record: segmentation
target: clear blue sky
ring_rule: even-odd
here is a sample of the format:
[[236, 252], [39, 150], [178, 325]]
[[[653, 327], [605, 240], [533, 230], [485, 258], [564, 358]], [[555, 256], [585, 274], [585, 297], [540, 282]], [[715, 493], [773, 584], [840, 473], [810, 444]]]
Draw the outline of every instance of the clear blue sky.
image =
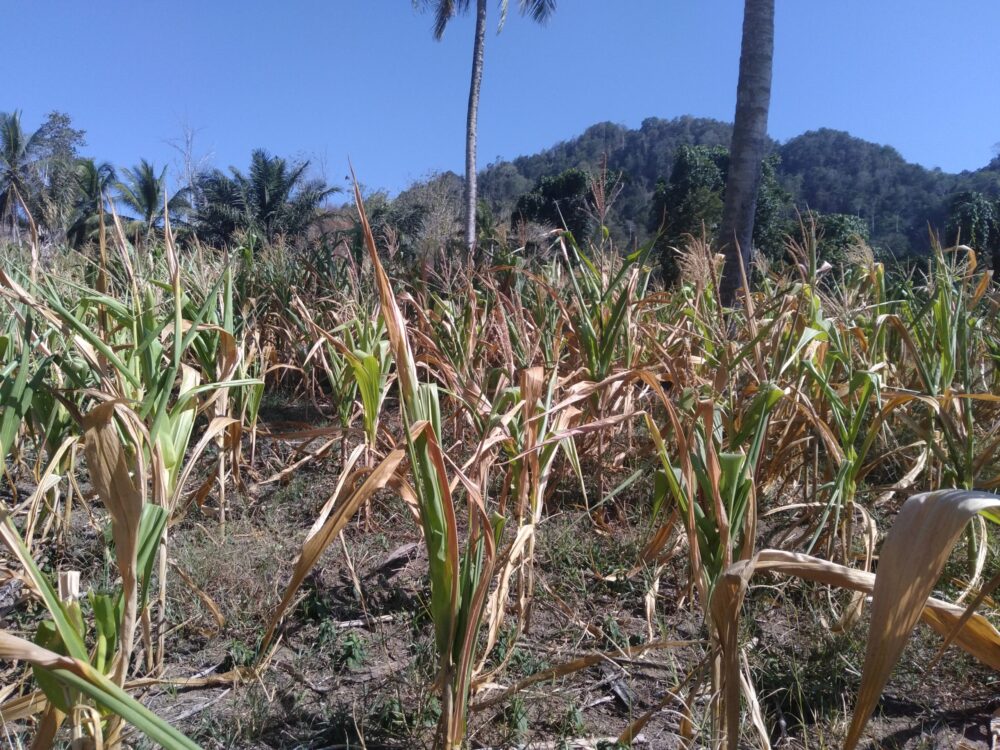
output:
[[[177, 161], [167, 141], [180, 135], [184, 122], [198, 130], [196, 150], [217, 166], [245, 166], [254, 146], [282, 155], [312, 160], [318, 173], [341, 185], [350, 156], [364, 185], [396, 191], [436, 170], [463, 171], [463, 142], [473, 23], [472, 15], [454, 20], [440, 44], [431, 38], [431, 14], [415, 12], [409, 0], [90, 0], [0, 0], [7, 74], [0, 85], [0, 112], [21, 108], [26, 125], [36, 127], [49, 110], [64, 110], [87, 134], [87, 153], [123, 166], [145, 157], [161, 164]], [[1000, 0], [777, 0], [775, 62], [769, 134], [781, 140], [825, 125], [895, 147], [909, 160], [951, 171], [983, 167], [1000, 138]], [[592, 123], [608, 120], [635, 127], [645, 118], [689, 114], [729, 120], [733, 116], [743, 0], [559, 0], [555, 17], [543, 28], [513, 12], [501, 34], [495, 35], [496, 3], [492, 0], [480, 118], [479, 164], [530, 153], [578, 134]]]

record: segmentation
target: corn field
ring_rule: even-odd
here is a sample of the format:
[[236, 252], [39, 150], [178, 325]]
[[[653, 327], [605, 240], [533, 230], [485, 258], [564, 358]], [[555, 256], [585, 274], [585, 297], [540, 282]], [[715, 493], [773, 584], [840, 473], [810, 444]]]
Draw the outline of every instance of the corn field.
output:
[[[1000, 296], [972, 247], [935, 247], [925, 266], [907, 275], [890, 273], [861, 245], [833, 272], [819, 266], [808, 226], [784, 265], [751, 269], [741, 305], [726, 310], [718, 302], [719, 259], [696, 238], [680, 251], [681, 282], [662, 289], [648, 248], [615, 248], [607, 238], [583, 248], [568, 232], [551, 232], [541, 253], [497, 243], [481, 265], [431, 259], [405, 265], [393, 252], [392, 237], [372, 234], [359, 192], [356, 230], [346, 251], [323, 256], [276, 245], [224, 251], [174, 247], [169, 225], [162, 240], [134, 246], [112, 215], [92, 252], [43, 261], [30, 244], [3, 248], [0, 263], [0, 442], [4, 459], [0, 531], [0, 725], [11, 748], [242, 747], [250, 742], [182, 733], [163, 696], [255, 687], [274, 700], [273, 684], [293, 673], [304, 620], [334, 643], [347, 666], [365, 657], [356, 635], [394, 617], [412, 619], [397, 671], [420, 664], [419, 686], [379, 714], [394, 730], [375, 742], [374, 717], [352, 717], [354, 736], [335, 747], [773, 747], [795, 735], [803, 746], [859, 746], [902, 657], [932, 674], [966, 653], [979, 681], [1000, 670], [997, 535], [1000, 475]], [[831, 644], [853, 637], [865, 644], [833, 734], [818, 738], [803, 710], [794, 730], [766, 680], [769, 617], [793, 622], [799, 607], [816, 613]], [[620, 694], [621, 674], [654, 670], [650, 695], [617, 712], [613, 732], [587, 733], [585, 706], [529, 737], [530, 702], [601, 681]], [[194, 568], [224, 565], [211, 555], [234, 544], [245, 564], [237, 590], [260, 592], [242, 642], [205, 672], [183, 660], [181, 637], [224, 645], [233, 610]], [[419, 583], [409, 603], [386, 616], [368, 612], [360, 568], [369, 563], [371, 541], [388, 537], [404, 544]], [[322, 566], [343, 559], [344, 585], [361, 604], [347, 626], [316, 605]], [[627, 629], [567, 598], [572, 579], [615, 613], [614, 597], [630, 597], [640, 626]], [[286, 505], [259, 536], [240, 542], [262, 492], [274, 490]], [[311, 424], [288, 425], [272, 415], [293, 403], [315, 415]], [[297, 679], [303, 691], [321, 694], [341, 679], [338, 673]], [[305, 483], [324, 483], [326, 500], [306, 507], [294, 492]], [[906, 644], [930, 633], [937, 653], [914, 657]], [[196, 557], [183, 552], [194, 532], [210, 540]], [[548, 531], [574, 518], [570, 539]], [[250, 564], [271, 557], [270, 580]], [[568, 638], [546, 642], [553, 621]]]

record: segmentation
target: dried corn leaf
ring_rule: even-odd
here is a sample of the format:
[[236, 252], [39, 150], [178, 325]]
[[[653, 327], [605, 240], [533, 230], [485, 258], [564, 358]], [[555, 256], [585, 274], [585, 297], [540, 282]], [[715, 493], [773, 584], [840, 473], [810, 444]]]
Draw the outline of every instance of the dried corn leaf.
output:
[[[845, 746], [849, 750], [856, 746], [884, 687], [924, 607], [959, 536], [969, 521], [981, 511], [1000, 508], [1000, 497], [978, 491], [938, 491], [913, 496], [903, 505], [883, 545], [874, 587], [870, 632], [859, 694]], [[994, 666], [1000, 665], [1000, 644], [994, 642]], [[962, 631], [969, 631], [970, 621]]]
[[340, 483], [332, 503], [327, 504], [333, 511], [319, 528], [314, 528], [304, 543], [294, 566], [292, 577], [278, 606], [272, 615], [259, 651], [263, 656], [271, 643], [276, 629], [302, 583], [323, 552], [338, 535], [360, 506], [377, 491], [389, 483], [405, 454], [403, 450], [394, 450], [380, 463], [357, 489], [353, 489], [353, 477]]

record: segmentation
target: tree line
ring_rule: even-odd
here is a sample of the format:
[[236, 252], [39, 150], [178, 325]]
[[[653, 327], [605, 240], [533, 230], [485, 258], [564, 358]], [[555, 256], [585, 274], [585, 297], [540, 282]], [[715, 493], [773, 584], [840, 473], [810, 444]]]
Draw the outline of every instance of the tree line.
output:
[[51, 112], [37, 131], [24, 128], [20, 112], [0, 113], [0, 235], [16, 239], [31, 231], [46, 245], [80, 248], [96, 240], [102, 214], [117, 212], [129, 237], [138, 242], [156, 237], [168, 220], [181, 239], [195, 237], [221, 247], [251, 233], [269, 243], [281, 237], [294, 242], [304, 238], [321, 214], [327, 197], [340, 190], [308, 175], [308, 161], [289, 161], [260, 149], [253, 151], [246, 171], [231, 166], [228, 171], [209, 169], [192, 174], [187, 184], [168, 195], [167, 168], [143, 159], [133, 166], [122, 168], [81, 155], [85, 132], [73, 127], [68, 114]]
[[[670, 121], [651, 117], [634, 130], [608, 122], [594, 125], [578, 136], [536, 154], [491, 164], [480, 172], [476, 237], [487, 244], [524, 223], [568, 228], [582, 241], [603, 222], [622, 247], [657, 239], [666, 274], [672, 273], [672, 251], [690, 235], [714, 234], [721, 220], [732, 128], [728, 122], [681, 116]], [[823, 258], [836, 263], [854, 237], [867, 241], [887, 260], [924, 256], [930, 227], [949, 243], [959, 239], [980, 251], [995, 269], [1000, 262], [1000, 157], [977, 171], [950, 174], [906, 162], [897, 151], [833, 130], [817, 130], [780, 144], [771, 140], [763, 166], [755, 217], [754, 244], [765, 252], [780, 255], [786, 238], [800, 232], [800, 217], [817, 222]], [[168, 171], [144, 159], [125, 169], [82, 155], [84, 136], [64, 113], [51, 113], [36, 131], [26, 131], [19, 112], [0, 114], [0, 235], [13, 236], [29, 232], [29, 215], [44, 242], [80, 248], [97, 238], [100, 211], [109, 212], [112, 201], [132, 239], [145, 240], [162, 230]], [[252, 233], [263, 241], [302, 241], [339, 210], [329, 204], [337, 189], [309, 176], [308, 163], [285, 160], [260, 149], [252, 152], [248, 169], [197, 171], [168, 201], [165, 208], [175, 231], [215, 246], [226, 246]], [[464, 220], [465, 182], [460, 175], [445, 173], [417, 183], [396, 196], [370, 192], [370, 212], [384, 236], [389, 229], [402, 252], [417, 256], [449, 244], [458, 253]], [[599, 218], [592, 204], [594, 178], [602, 174], [611, 182], [605, 214]]]

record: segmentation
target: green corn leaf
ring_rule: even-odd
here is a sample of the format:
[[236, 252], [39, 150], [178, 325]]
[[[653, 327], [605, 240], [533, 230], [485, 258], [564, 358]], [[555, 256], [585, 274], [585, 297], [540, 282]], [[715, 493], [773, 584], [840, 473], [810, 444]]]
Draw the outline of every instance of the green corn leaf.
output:
[[17, 531], [8, 512], [0, 507], [0, 538], [18, 561], [25, 569], [35, 588], [41, 597], [48, 611], [59, 639], [65, 649], [65, 653], [75, 659], [87, 660], [87, 651], [77, 624], [67, 611], [47, 577], [41, 572]]
[[104, 594], [91, 593], [90, 600], [94, 616], [94, 626], [96, 646], [92, 663], [97, 671], [107, 674], [111, 667], [111, 661], [118, 647], [119, 629], [122, 618], [121, 597], [114, 597]]
[[161, 506], [146, 502], [143, 507], [139, 525], [136, 570], [137, 570], [139, 591], [138, 608], [140, 612], [145, 609], [154, 564], [161, 539], [170, 514]]
[[30, 344], [32, 333], [32, 320], [29, 314], [26, 318], [22, 344], [21, 356], [18, 363], [10, 363], [0, 371], [0, 454], [5, 460], [14, 443], [22, 422], [27, 416], [34, 395], [41, 383], [41, 379], [44, 375], [44, 369], [40, 369], [30, 381], [28, 377], [30, 364]]

